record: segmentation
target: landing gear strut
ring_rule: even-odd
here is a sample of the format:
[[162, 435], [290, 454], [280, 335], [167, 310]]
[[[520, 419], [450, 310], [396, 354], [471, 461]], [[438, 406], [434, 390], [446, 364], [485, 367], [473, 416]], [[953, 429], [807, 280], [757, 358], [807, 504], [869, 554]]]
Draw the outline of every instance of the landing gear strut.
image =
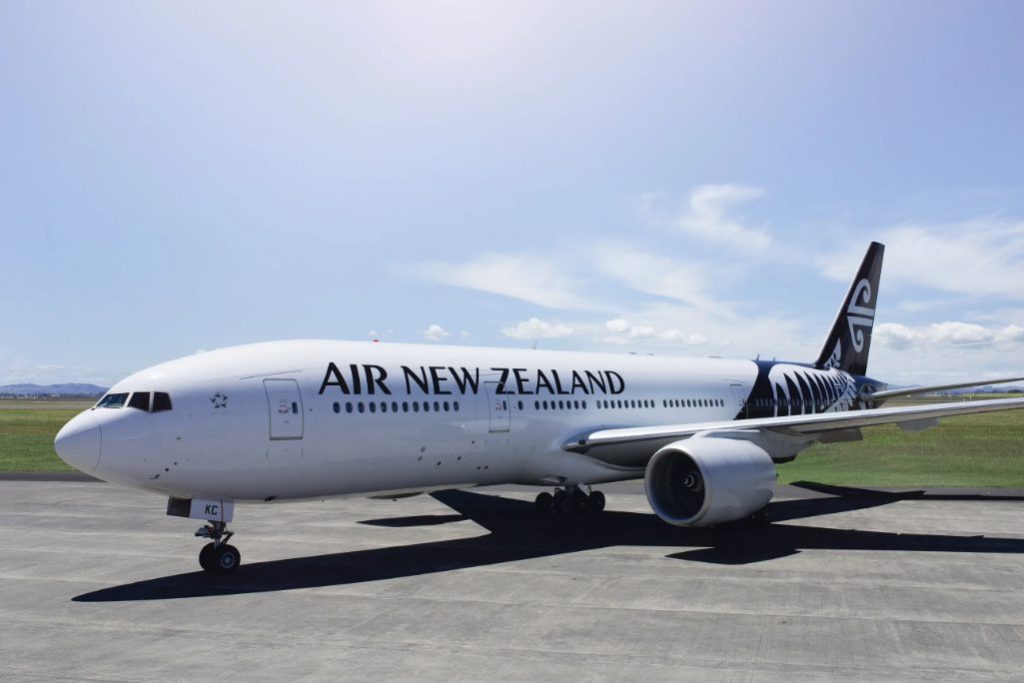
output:
[[552, 512], [559, 514], [570, 514], [576, 512], [602, 512], [605, 507], [605, 497], [603, 493], [586, 487], [587, 491], [576, 485], [556, 488], [554, 493], [542, 492], [535, 497], [535, 509], [542, 514], [548, 514]]
[[233, 573], [240, 564], [240, 554], [237, 548], [227, 543], [233, 535], [233, 532], [227, 530], [226, 523], [214, 521], [196, 531], [195, 536], [201, 538], [208, 538], [212, 541], [204, 546], [199, 555], [199, 562], [205, 572], [214, 574], [223, 575]]

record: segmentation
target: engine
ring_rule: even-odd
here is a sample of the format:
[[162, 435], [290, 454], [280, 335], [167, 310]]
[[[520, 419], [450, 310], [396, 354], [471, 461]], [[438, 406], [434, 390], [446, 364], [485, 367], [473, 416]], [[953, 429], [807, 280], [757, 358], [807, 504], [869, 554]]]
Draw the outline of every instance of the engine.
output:
[[663, 520], [676, 526], [708, 526], [745, 518], [765, 506], [774, 495], [776, 479], [775, 468], [771, 458], [765, 450], [746, 440], [698, 436], [669, 444], [656, 452], [647, 465], [645, 476], [645, 488], [650, 507]]

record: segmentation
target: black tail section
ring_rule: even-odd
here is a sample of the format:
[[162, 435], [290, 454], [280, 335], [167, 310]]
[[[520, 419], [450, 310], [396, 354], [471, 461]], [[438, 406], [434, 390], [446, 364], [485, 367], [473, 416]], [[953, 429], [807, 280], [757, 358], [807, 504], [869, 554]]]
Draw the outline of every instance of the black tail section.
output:
[[879, 279], [883, 261], [884, 245], [873, 241], [870, 246], [844, 301], [818, 359], [814, 365], [821, 369], [838, 368], [854, 375], [866, 375], [867, 364], [879, 288]]

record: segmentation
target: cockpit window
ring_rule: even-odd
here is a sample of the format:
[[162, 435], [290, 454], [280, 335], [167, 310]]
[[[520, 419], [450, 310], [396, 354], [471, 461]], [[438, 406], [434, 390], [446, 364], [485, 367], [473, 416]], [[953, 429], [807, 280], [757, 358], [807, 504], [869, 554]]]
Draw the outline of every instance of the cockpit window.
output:
[[96, 407], [101, 408], [122, 408], [128, 398], [128, 393], [112, 393], [106, 395], [97, 403]]
[[129, 407], [138, 409], [147, 412], [149, 411], [150, 397], [149, 392], [134, 392], [131, 397], [128, 403]]
[[153, 396], [152, 408], [152, 412], [168, 411], [172, 409], [171, 400], [168, 393], [162, 392], [155, 392]]

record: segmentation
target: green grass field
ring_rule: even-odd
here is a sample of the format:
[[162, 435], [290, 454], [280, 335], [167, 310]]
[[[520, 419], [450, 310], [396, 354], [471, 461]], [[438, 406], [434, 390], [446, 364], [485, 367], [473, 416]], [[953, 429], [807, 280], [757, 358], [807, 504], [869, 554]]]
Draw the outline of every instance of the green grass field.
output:
[[[942, 421], [938, 427], [921, 432], [905, 432], [894, 426], [864, 429], [864, 442], [818, 445], [802, 453], [796, 461], [779, 466], [780, 483], [807, 481], [832, 484], [873, 486], [994, 487], [1024, 488], [1024, 410], [952, 418]], [[75, 414], [91, 405], [92, 401], [0, 401], [0, 471], [44, 472], [71, 471], [56, 455], [53, 449], [53, 438], [61, 426]]]
[[[858, 442], [817, 445], [800, 454], [795, 461], [778, 466], [780, 483], [811, 481], [820, 483], [871, 486], [922, 486], [941, 487], [1024, 488], [1024, 410], [946, 418], [936, 427], [920, 432], [905, 432], [895, 425], [863, 429], [864, 441]], [[894, 401], [889, 406], [900, 405]]]
[[76, 414], [92, 405], [96, 401], [56, 401], [0, 400], [0, 471], [46, 472], [74, 471], [60, 460], [53, 449], [53, 440], [59, 428]]

